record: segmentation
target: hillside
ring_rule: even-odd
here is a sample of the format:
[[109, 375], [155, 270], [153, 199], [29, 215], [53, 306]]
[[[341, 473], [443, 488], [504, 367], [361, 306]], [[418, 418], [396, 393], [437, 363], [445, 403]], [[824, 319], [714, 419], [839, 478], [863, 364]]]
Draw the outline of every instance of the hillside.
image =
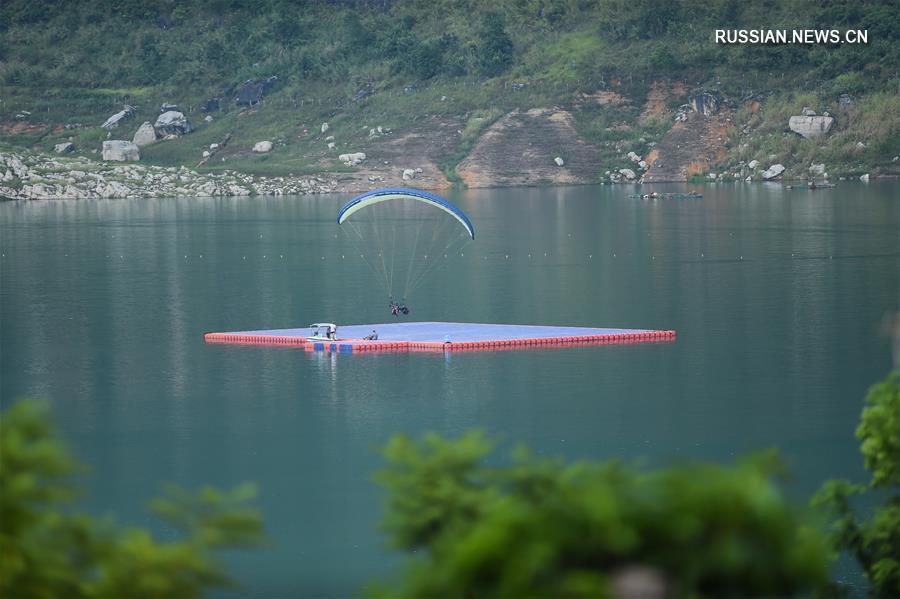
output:
[[[900, 174], [900, 58], [896, 50], [900, 35], [890, 26], [900, 17], [900, 6], [888, 1], [816, 3], [805, 0], [771, 0], [751, 6], [731, 0], [712, 0], [701, 7], [658, 0], [594, 3], [504, 0], [488, 5], [460, 2], [232, 0], [102, 0], [59, 3], [7, 0], [0, 16], [0, 148], [28, 154], [50, 154], [61, 144], [76, 157], [100, 160], [105, 139], [131, 140], [144, 122], [157, 126], [161, 113], [180, 112], [191, 125], [181, 129], [155, 126], [156, 141], [140, 147], [140, 165], [186, 167], [210, 175], [227, 171], [296, 181], [316, 175], [347, 191], [400, 182], [438, 188], [456, 183], [481, 186], [629, 180], [622, 168], [653, 181], [682, 180], [714, 173], [724, 178], [759, 178], [759, 172], [776, 162], [786, 166], [785, 177], [807, 177], [811, 165], [823, 164], [831, 176]], [[715, 28], [748, 26], [753, 27], [867, 29], [868, 45], [716, 45], [711, 35]], [[807, 140], [788, 128], [790, 116], [804, 116], [803, 110], [833, 119], [827, 135]], [[4, 186], [14, 192], [31, 183], [10, 175]], [[124, 109], [119, 125], [105, 130], [99, 126]], [[697, 109], [697, 98], [714, 98], [714, 108]], [[341, 156], [361, 153], [366, 159], [340, 160]]]

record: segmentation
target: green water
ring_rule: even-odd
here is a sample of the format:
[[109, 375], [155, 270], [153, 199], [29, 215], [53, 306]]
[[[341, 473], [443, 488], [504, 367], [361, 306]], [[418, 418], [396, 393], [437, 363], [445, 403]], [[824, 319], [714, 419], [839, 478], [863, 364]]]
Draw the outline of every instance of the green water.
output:
[[582, 187], [460, 191], [447, 195], [472, 217], [479, 239], [446, 261], [410, 298], [411, 319], [676, 329], [677, 343], [460, 354], [321, 355], [288, 348], [206, 346], [201, 335], [207, 331], [289, 327], [316, 321], [347, 323], [385, 322], [391, 318], [374, 277], [337, 232], [334, 215], [347, 196], [261, 198], [19, 202], [0, 204], [0, 393], [4, 407], [18, 396], [47, 397], [77, 457], [91, 466], [87, 508], [165, 533], [143, 508], [168, 480], [192, 487], [258, 481], [272, 547], [229, 557], [248, 594], [260, 597], [348, 596], [400, 564], [376, 529], [383, 496], [370, 477], [381, 461], [374, 450], [393, 432], [457, 434], [476, 426], [549, 454], [573, 457], [642, 459], [653, 466], [693, 457], [726, 462], [745, 452], [775, 446], [785, 454], [793, 474], [787, 490], [803, 499], [826, 477], [863, 475], [853, 434], [866, 388], [891, 368], [890, 341], [879, 332], [884, 316], [899, 307], [900, 184], [847, 184], [832, 190], [787, 192], [776, 186], [706, 186], [704, 200], [649, 202], [627, 199], [627, 187]]

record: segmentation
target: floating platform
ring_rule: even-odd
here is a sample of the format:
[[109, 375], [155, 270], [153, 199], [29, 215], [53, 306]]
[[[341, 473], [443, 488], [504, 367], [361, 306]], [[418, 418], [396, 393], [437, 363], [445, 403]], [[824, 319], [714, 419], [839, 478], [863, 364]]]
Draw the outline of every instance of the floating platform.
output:
[[[397, 322], [389, 323], [338, 326], [337, 332], [338, 338], [334, 341], [307, 341], [311, 329], [304, 328], [212, 333], [205, 333], [204, 338], [207, 343], [242, 344], [302, 347], [307, 350], [344, 353], [428, 351], [432, 352], [481, 351], [584, 345], [625, 344], [675, 341], [675, 330], [659, 330], [624, 329], [438, 322]], [[364, 340], [374, 329], [378, 334], [378, 340]]]

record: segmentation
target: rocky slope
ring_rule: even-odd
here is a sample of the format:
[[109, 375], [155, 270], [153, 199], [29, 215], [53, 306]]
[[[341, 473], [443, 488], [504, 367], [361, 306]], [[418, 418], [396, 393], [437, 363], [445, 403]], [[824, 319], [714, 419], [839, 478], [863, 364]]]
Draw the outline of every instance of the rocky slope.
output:
[[338, 180], [319, 177], [261, 177], [229, 171], [218, 173], [199, 173], [186, 168], [146, 166], [132, 163], [115, 165], [91, 160], [82, 157], [66, 158], [2, 151], [0, 155], [0, 199], [60, 199], [188, 196], [193, 197], [304, 194], [333, 192], [340, 190]]
[[469, 188], [545, 184], [584, 184], [597, 182], [601, 162], [599, 150], [578, 136], [570, 112], [558, 109], [535, 108], [524, 112], [514, 111], [499, 119], [482, 134], [467, 157], [458, 165], [456, 171]]
[[648, 164], [648, 169], [642, 179], [645, 183], [668, 182], [683, 182], [693, 175], [705, 175], [719, 162], [724, 159], [727, 153], [726, 143], [731, 123], [730, 113], [721, 113], [707, 116], [699, 112], [686, 113], [686, 119], [675, 123], [670, 131], [664, 135], [645, 159]]

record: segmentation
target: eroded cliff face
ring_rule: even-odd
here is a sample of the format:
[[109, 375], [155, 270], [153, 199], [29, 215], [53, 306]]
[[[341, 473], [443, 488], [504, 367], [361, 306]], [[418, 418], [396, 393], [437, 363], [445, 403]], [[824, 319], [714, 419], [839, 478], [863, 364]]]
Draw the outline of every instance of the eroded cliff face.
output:
[[585, 141], [577, 132], [570, 112], [556, 108], [536, 108], [526, 111], [513, 111], [499, 119], [482, 133], [466, 158], [457, 166], [456, 171], [466, 186], [473, 188], [545, 184], [579, 184], [596, 183], [601, 164], [599, 148]]

